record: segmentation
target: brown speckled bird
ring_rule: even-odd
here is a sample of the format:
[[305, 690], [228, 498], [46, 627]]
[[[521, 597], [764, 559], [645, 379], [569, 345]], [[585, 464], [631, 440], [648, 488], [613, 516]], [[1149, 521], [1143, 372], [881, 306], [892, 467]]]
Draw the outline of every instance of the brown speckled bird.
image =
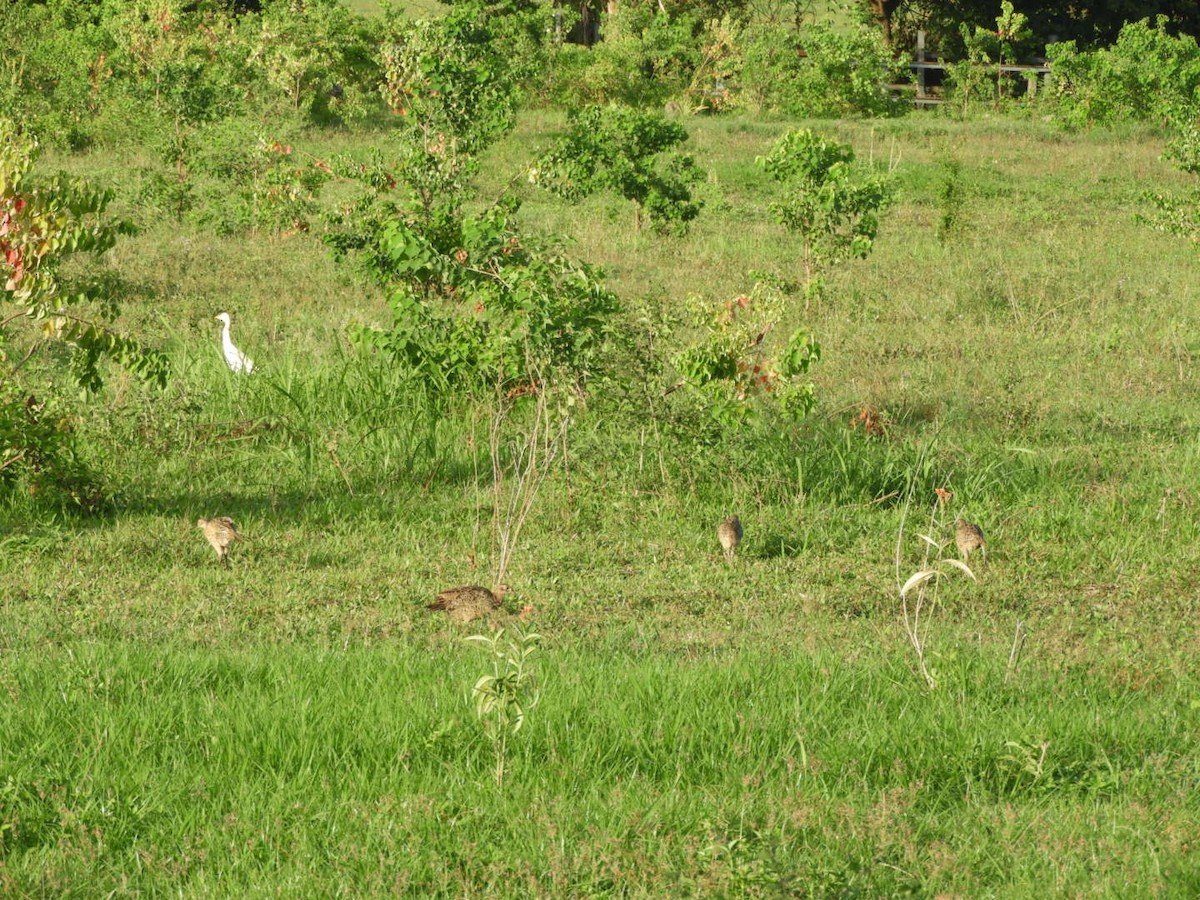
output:
[[492, 590], [476, 585], [466, 586], [444, 590], [438, 594], [435, 602], [427, 606], [429, 610], [447, 612], [452, 621], [459, 623], [467, 623], [500, 607], [504, 596], [509, 590], [507, 585], [501, 584]]
[[734, 515], [720, 522], [717, 531], [718, 539], [724, 551], [727, 562], [732, 563], [734, 559], [734, 555], [743, 535], [743, 529], [738, 516]]
[[984, 535], [981, 529], [978, 525], [960, 518], [955, 522], [955, 537], [956, 545], [964, 562], [968, 562], [972, 551], [979, 549], [986, 561], [986, 549]]
[[220, 561], [229, 568], [228, 552], [229, 546], [235, 542], [244, 540], [233, 520], [227, 516], [221, 516], [210, 519], [199, 518], [196, 524], [203, 532], [205, 537], [216, 552]]

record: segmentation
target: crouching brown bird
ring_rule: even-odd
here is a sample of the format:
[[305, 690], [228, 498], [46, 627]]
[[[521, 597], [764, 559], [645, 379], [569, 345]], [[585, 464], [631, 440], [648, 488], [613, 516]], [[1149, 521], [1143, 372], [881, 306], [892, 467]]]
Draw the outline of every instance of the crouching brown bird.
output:
[[426, 607], [433, 611], [445, 611], [453, 622], [460, 623], [467, 623], [500, 607], [504, 596], [509, 590], [508, 585], [500, 584], [493, 591], [478, 585], [464, 586], [445, 590], [439, 593], [435, 602]]
[[734, 555], [743, 535], [743, 529], [738, 516], [734, 515], [720, 522], [717, 531], [718, 539], [724, 551], [727, 562], [732, 563], [734, 559]]
[[969, 562], [970, 554], [975, 550], [980, 550], [986, 562], [986, 548], [984, 535], [980, 526], [959, 517], [955, 524], [955, 537], [956, 545], [964, 562]]
[[203, 532], [205, 537], [216, 552], [220, 561], [229, 568], [228, 551], [230, 546], [235, 542], [244, 540], [234, 521], [229, 516], [221, 516], [210, 519], [199, 518], [196, 524]]

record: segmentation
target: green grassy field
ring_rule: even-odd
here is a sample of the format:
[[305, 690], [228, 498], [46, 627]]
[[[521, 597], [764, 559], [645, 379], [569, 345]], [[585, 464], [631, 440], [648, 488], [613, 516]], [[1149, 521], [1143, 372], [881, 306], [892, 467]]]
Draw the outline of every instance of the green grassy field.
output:
[[[893, 170], [900, 190], [871, 258], [842, 267], [810, 321], [823, 346], [816, 414], [786, 434], [753, 429], [704, 447], [588, 410], [576, 422], [569, 466], [549, 479], [513, 556], [509, 607], [545, 637], [537, 668], [541, 699], [512, 743], [504, 785], [467, 697], [489, 660], [461, 629], [423, 609], [438, 589], [490, 578], [490, 470], [481, 478], [466, 416], [433, 417], [422, 389], [347, 343], [347, 324], [386, 320], [382, 298], [335, 265], [315, 238], [221, 238], [163, 221], [120, 243], [112, 260], [150, 300], [125, 307], [126, 326], [171, 349], [176, 378], [161, 396], [117, 377], [80, 425], [91, 458], [117, 489], [114, 513], [91, 519], [64, 518], [17, 497], [0, 510], [0, 842], [0, 884], [6, 896], [156, 895], [1189, 897], [1200, 893], [1200, 709], [1196, 365], [1200, 316], [1195, 249], [1134, 222], [1144, 190], [1182, 188], [1154, 132], [1065, 134], [1038, 120], [912, 116], [894, 121], [811, 123]], [[635, 235], [625, 203], [601, 196], [569, 207], [525, 186], [524, 221], [571, 237], [575, 254], [601, 265], [628, 304], [742, 293], [753, 269], [792, 270], [796, 251], [764, 210], [764, 178], [754, 162], [792, 122], [688, 118], [696, 158], [709, 170], [704, 212], [686, 239]], [[958, 512], [981, 523], [990, 545], [978, 579], [945, 578], [926, 620], [926, 655], [938, 686], [927, 690], [901, 623], [898, 587], [921, 563], [937, 486], [953, 491], [930, 535], [946, 541]], [[562, 119], [535, 112], [490, 157], [481, 185], [495, 194]], [[224, 369], [213, 315], [224, 309], [261, 372], [241, 380]], [[194, 521], [231, 514], [248, 537], [223, 571]], [[44, 161], [127, 186], [126, 156], [100, 153]], [[714, 534], [718, 520], [736, 510], [747, 530], [736, 566], [726, 566]], [[957, 226], [939, 241], [948, 160], [961, 165]], [[310, 137], [316, 155], [379, 135]], [[849, 424], [866, 409], [882, 434]]]

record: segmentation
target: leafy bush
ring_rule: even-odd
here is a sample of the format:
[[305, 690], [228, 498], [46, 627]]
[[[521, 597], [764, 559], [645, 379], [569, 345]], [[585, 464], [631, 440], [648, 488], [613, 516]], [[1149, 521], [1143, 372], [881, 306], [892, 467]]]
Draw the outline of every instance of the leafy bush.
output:
[[965, 60], [948, 67], [947, 75], [958, 99], [964, 106], [974, 100], [992, 99], [998, 103], [1004, 98], [1007, 85], [1014, 77], [999, 70], [999, 66], [1015, 63], [1019, 46], [1025, 44], [1033, 34], [1027, 26], [1027, 17], [1015, 10], [1010, 0], [1003, 0], [995, 29], [975, 26], [973, 30], [965, 23], [960, 23], [960, 32], [966, 52]]
[[[445, 365], [438, 382], [458, 384], [475, 377], [472, 358], [456, 356], [456, 348], [480, 349], [487, 328], [458, 314], [467, 294], [489, 286], [502, 291], [502, 283], [488, 281], [498, 268], [479, 273], [485, 280], [476, 284], [463, 264], [506, 266], [524, 256], [508, 259], [521, 242], [509, 220], [516, 206], [503, 202], [475, 217], [464, 216], [463, 207], [470, 197], [470, 180], [478, 168], [478, 153], [512, 127], [519, 95], [513, 61], [504, 56], [491, 31], [478, 21], [474, 5], [463, 5], [436, 21], [392, 22], [383, 52], [385, 77], [381, 89], [391, 109], [403, 118], [389, 153], [375, 149], [365, 161], [342, 158], [334, 162], [335, 171], [362, 184], [363, 193], [347, 212], [335, 218], [324, 238], [339, 257], [354, 253], [365, 274], [391, 293], [396, 319], [393, 331], [372, 338], [409, 367], [432, 373]], [[494, 356], [485, 352], [477, 368], [495, 375]]]
[[[372, 152], [370, 162], [339, 161], [338, 173], [362, 182], [368, 189], [347, 216], [342, 216], [328, 240], [340, 252], [371, 249], [384, 226], [397, 216], [421, 221], [424, 227], [437, 228], [436, 222], [456, 223], [478, 163], [478, 153], [512, 128], [520, 95], [518, 78], [520, 62], [507, 57], [494, 35], [477, 17], [478, 8], [469, 3], [436, 20], [391, 22], [383, 50], [384, 78], [380, 88], [389, 106], [401, 119], [390, 160], [382, 151]], [[399, 186], [406, 195], [396, 200], [390, 193]]]
[[[1154, 211], [1139, 218], [1151, 226], [1163, 231], [1185, 237], [1194, 245], [1200, 246], [1200, 188], [1194, 187], [1183, 196], [1156, 193], [1149, 196]], [[1200, 177], [1200, 127], [1190, 122], [1182, 126], [1180, 133], [1168, 143], [1164, 158], [1175, 162], [1180, 170]]]
[[851, 257], [864, 257], [871, 251], [878, 226], [878, 214], [891, 202], [892, 184], [888, 177], [857, 172], [853, 166], [854, 154], [850, 146], [827, 140], [808, 129], [787, 131], [776, 143], [769, 154], [758, 161], [766, 171], [784, 190], [769, 206], [779, 222], [800, 240], [806, 302], [821, 295], [824, 270]]
[[[687, 300], [693, 334], [699, 335], [672, 360], [686, 384], [703, 393], [710, 416], [726, 426], [741, 422], [770, 405], [794, 419], [804, 418], [815, 405], [814, 385], [806, 378], [812, 365], [820, 359], [820, 347], [810, 333], [796, 322], [797, 316], [780, 284], [768, 280], [758, 282], [750, 292], [715, 305], [694, 296]], [[784, 336], [789, 319], [793, 329]]]
[[20, 487], [35, 504], [93, 510], [103, 505], [105, 495], [97, 475], [80, 459], [76, 442], [74, 419], [66, 402], [54, 393], [37, 396], [23, 391], [10, 381], [0, 381], [0, 491], [10, 492]]
[[0, 108], [16, 120], [30, 124], [48, 143], [75, 148], [87, 146], [96, 137], [88, 121], [101, 105], [113, 73], [109, 61], [117, 47], [111, 33], [99, 24], [96, 11], [69, 0], [48, 0], [44, 3], [7, 3], [0, 21], [0, 58], [6, 61], [0, 68]]
[[1200, 115], [1200, 49], [1194, 36], [1186, 35], [1173, 36], [1166, 32], [1167, 18], [1160, 15], [1153, 25], [1146, 19], [1126, 24], [1113, 47], [1092, 51], [1079, 51], [1074, 41], [1047, 46], [1047, 54], [1052, 70], [1052, 94], [1063, 122], [1072, 127], [1111, 124], [1130, 119], [1164, 122], [1182, 122]]
[[430, 223], [417, 218], [396, 220], [385, 226], [379, 237], [379, 251], [370, 264], [374, 278], [386, 287], [394, 318], [389, 330], [364, 330], [359, 336], [383, 349], [414, 374], [448, 390], [512, 383], [516, 389], [529, 381], [533, 369], [560, 382], [581, 386], [596, 362], [616, 300], [603, 286], [599, 272], [521, 234], [513, 223], [516, 201], [503, 201], [477, 215]]
[[381, 90], [392, 112], [404, 117], [426, 147], [452, 141], [454, 153], [475, 154], [512, 128], [519, 96], [518, 81], [521, 63], [506, 56], [492, 32], [478, 21], [471, 6], [461, 6], [441, 19], [394, 23], [383, 49], [384, 75]]
[[818, 22], [805, 27], [799, 34], [775, 26], [753, 25], [746, 28], [738, 39], [741, 55], [736, 81], [747, 103], [756, 109], [776, 111], [795, 116], [832, 117], [851, 115], [894, 115], [906, 108], [889, 94], [887, 84], [898, 79], [905, 68], [890, 52], [877, 29], [859, 23], [843, 33]]
[[658, 115], [618, 106], [594, 106], [570, 114], [568, 134], [538, 160], [530, 170], [530, 180], [564, 198], [575, 200], [600, 190], [611, 190], [636, 204], [635, 228], [640, 230], [646, 217], [657, 232], [685, 233], [689, 222], [698, 215], [702, 204], [692, 199], [691, 186], [704, 177], [690, 155], [668, 152], [688, 139], [685, 128]]
[[[0, 103], [52, 142], [76, 146], [93, 141], [112, 142], [113, 137], [97, 125], [109, 106], [131, 98], [145, 112], [172, 122], [195, 123], [246, 109], [263, 110], [284, 106], [292, 114], [314, 123], [358, 118], [371, 109], [378, 75], [376, 24], [333, 0], [276, 0], [262, 4], [262, 12], [234, 14], [231, 4], [196, 3], [183, 0], [82, 4], [68, 0], [48, 0], [44, 3], [9, 3], [0, 26], [0, 55], [13, 62], [0, 70]], [[122, 125], [109, 116], [106, 123]]]
[[277, 234], [307, 231], [317, 214], [319, 192], [331, 175], [331, 166], [319, 160], [311, 160], [293, 146], [289, 128], [272, 138], [258, 122], [242, 118], [232, 118], [200, 128], [193, 143], [189, 180], [197, 183], [195, 205], [191, 218], [219, 233], [246, 231]]
[[313, 123], [359, 120], [371, 110], [374, 90], [380, 75], [376, 52], [378, 41], [377, 29], [372, 21], [356, 15], [338, 0], [305, 0], [299, 3], [276, 0], [265, 5], [260, 17], [245, 17], [244, 33], [248, 51], [247, 61], [257, 80], [274, 88], [294, 113]]
[[772, 25], [756, 24], [748, 26], [739, 34], [737, 42], [739, 52], [738, 67], [735, 79], [743, 103], [758, 112], [777, 111], [792, 114], [807, 107], [808, 99], [805, 72], [807, 61], [800, 53], [798, 33]]
[[97, 257], [109, 250], [129, 227], [105, 218], [112, 194], [63, 177], [40, 179], [33, 170], [38, 145], [8, 120], [0, 118], [0, 278], [5, 293], [0, 294], [0, 484], [11, 486], [22, 473], [41, 480], [30, 483], [34, 491], [39, 483], [54, 483], [78, 504], [92, 506], [99, 502], [85, 469], [77, 462], [69, 417], [59, 412], [54, 401], [37, 398], [55, 395], [51, 384], [35, 384], [26, 366], [42, 350], [56, 344], [70, 354], [70, 373], [78, 385], [92, 392], [102, 386], [101, 359], [111, 359], [146, 380], [160, 384], [166, 383], [167, 365], [165, 357], [112, 330], [107, 324], [116, 316], [118, 283], [79, 264], [65, 265], [73, 256]]
[[671, 16], [647, 4], [638, 5], [626, 4], [605, 18], [604, 39], [589, 49], [565, 47], [557, 59], [549, 93], [554, 103], [572, 109], [595, 104], [621, 103], [636, 108], [660, 107], [666, 102], [683, 95], [693, 83], [697, 71], [704, 62], [704, 26], [700, 19], [688, 14]]
[[96, 365], [103, 356], [114, 359], [145, 379], [163, 383], [167, 374], [165, 357], [109, 330], [104, 322], [115, 318], [118, 302], [111, 280], [98, 276], [63, 274], [64, 262], [76, 253], [98, 257], [115, 245], [119, 235], [130, 232], [127, 223], [106, 221], [105, 213], [113, 194], [61, 176], [45, 180], [31, 177], [38, 144], [20, 132], [11, 121], [0, 118], [0, 275], [4, 280], [5, 302], [21, 308], [1, 320], [0, 327], [14, 327], [21, 322], [36, 327], [44, 338], [61, 341], [71, 348], [73, 369], [81, 386], [94, 391], [102, 382]]
[[444, 397], [455, 391], [528, 390], [548, 381], [580, 387], [596, 364], [616, 302], [595, 269], [565, 257], [553, 242], [541, 243], [516, 226], [517, 201], [506, 198], [472, 214], [463, 210], [474, 198], [469, 180], [478, 167], [478, 153], [513, 125], [521, 67], [506, 57], [494, 34], [480, 23], [474, 6], [463, 6], [439, 20], [398, 25], [385, 52], [385, 97], [402, 118], [391, 156], [377, 150], [368, 161], [337, 160], [336, 170], [361, 182], [366, 191], [348, 214], [340, 217], [326, 239], [339, 255], [354, 254], [365, 274], [384, 288], [394, 317], [387, 328], [362, 330], [358, 336], [386, 352], [405, 369], [435, 385]]
[[527, 85], [535, 84], [544, 74], [568, 33], [580, 16], [578, 8], [529, 0], [449, 0], [454, 15], [464, 20], [485, 24], [492, 44], [503, 49], [504, 65]]

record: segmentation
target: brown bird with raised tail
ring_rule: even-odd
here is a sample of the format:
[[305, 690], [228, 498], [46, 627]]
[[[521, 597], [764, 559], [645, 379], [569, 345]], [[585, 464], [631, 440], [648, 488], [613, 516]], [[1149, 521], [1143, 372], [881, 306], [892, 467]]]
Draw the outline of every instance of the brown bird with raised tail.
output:
[[969, 562], [970, 554], [975, 550], [980, 550], [983, 558], [986, 562], [986, 548], [984, 535], [980, 526], [959, 517], [955, 524], [955, 542], [964, 563]]
[[435, 602], [426, 606], [430, 611], [446, 611], [452, 621], [462, 624], [489, 613], [501, 606], [504, 596], [509, 590], [508, 585], [500, 584], [493, 591], [478, 585], [464, 586], [445, 590], [439, 593]]
[[734, 515], [722, 521], [719, 525], [717, 531], [718, 538], [724, 552], [727, 563], [733, 564], [735, 551], [740, 543], [743, 535], [743, 529], [738, 516]]
[[233, 543], [244, 540], [234, 521], [229, 516], [221, 516], [210, 519], [199, 518], [196, 524], [203, 532], [206, 539], [216, 552], [220, 561], [228, 568], [230, 564], [228, 558], [228, 550]]

